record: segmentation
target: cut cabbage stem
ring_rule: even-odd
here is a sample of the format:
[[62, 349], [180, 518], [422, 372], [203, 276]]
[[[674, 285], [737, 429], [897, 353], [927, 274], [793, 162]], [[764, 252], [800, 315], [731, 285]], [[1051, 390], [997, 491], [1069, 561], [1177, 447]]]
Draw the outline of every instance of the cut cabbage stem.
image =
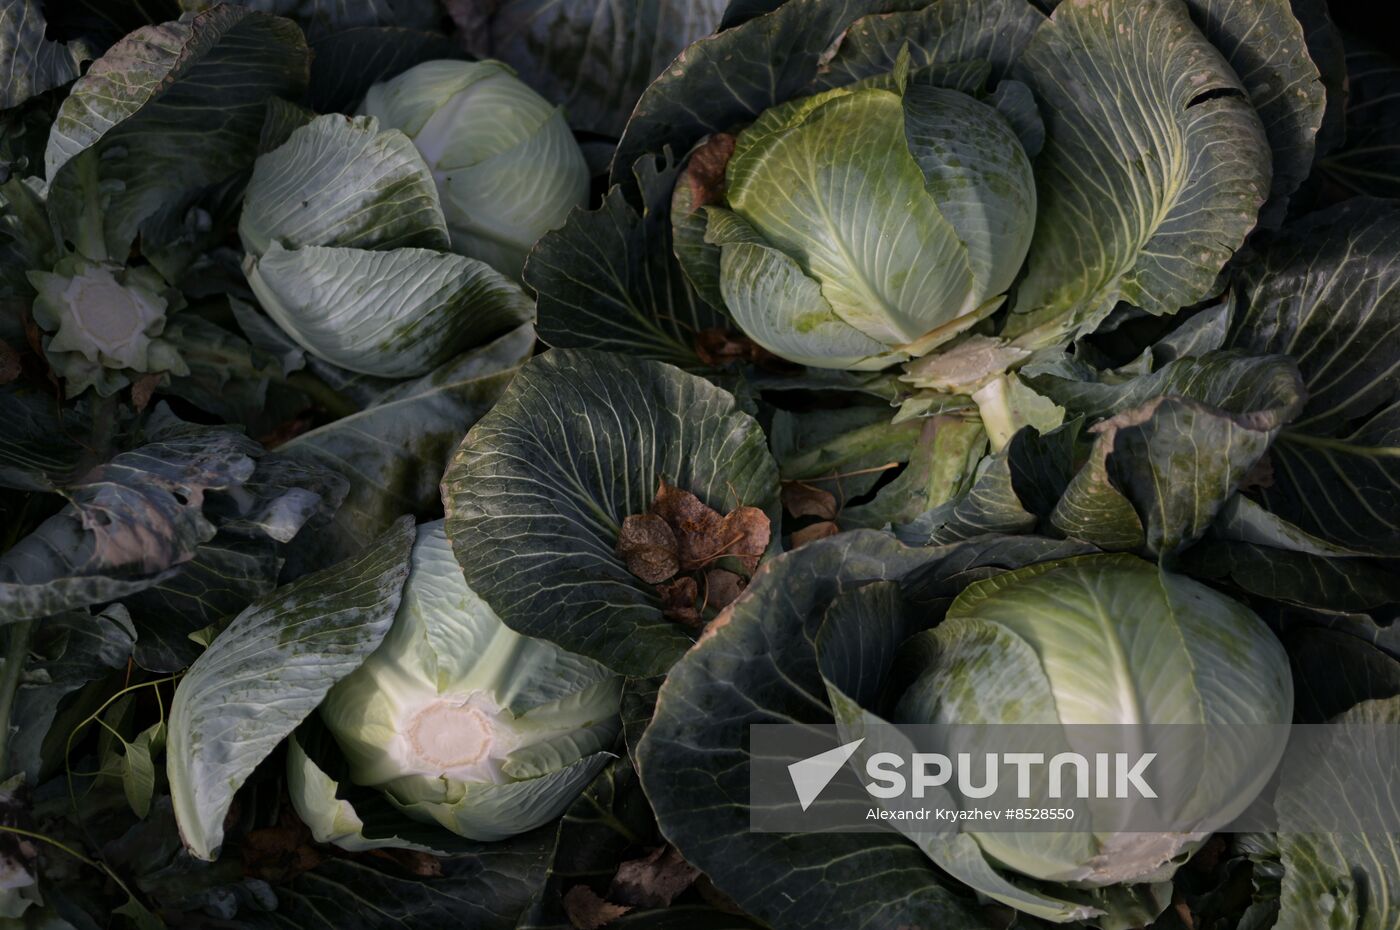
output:
[[920, 337], [906, 344], [894, 347], [894, 351], [906, 354], [909, 358], [918, 358], [955, 336], [965, 331], [990, 316], [999, 309], [1006, 299], [1004, 294], [990, 299], [969, 312], [937, 327]]

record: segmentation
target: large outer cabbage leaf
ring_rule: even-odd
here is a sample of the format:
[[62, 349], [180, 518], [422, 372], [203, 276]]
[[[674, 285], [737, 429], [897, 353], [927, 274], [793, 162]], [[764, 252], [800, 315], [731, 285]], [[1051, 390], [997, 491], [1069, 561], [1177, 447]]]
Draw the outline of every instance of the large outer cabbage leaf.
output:
[[1062, 4], [1031, 40], [1015, 73], [1032, 88], [1046, 123], [1047, 141], [1035, 165], [1041, 200], [1025, 278], [1020, 284], [1007, 332], [1037, 343], [1093, 330], [1120, 299], [1156, 314], [1170, 313], [1210, 296], [1220, 270], [1252, 228], [1270, 187], [1270, 161], [1264, 127], [1233, 70], [1192, 23], [1181, 0], [1091, 0]]
[[442, 483], [448, 531], [470, 587], [492, 606], [507, 625], [524, 634], [541, 637], [631, 675], [662, 673], [693, 641], [685, 629], [664, 616], [656, 589], [635, 577], [615, 551], [624, 518], [648, 512], [662, 481], [693, 493], [703, 502], [725, 513], [740, 504], [759, 508], [775, 523], [778, 515], [778, 475], [758, 422], [738, 409], [734, 397], [716, 386], [670, 366], [587, 351], [556, 349], [526, 364], [497, 404], [466, 436]]
[[[181, 21], [140, 28], [119, 41], [88, 69], [65, 100], [52, 127], [45, 155], [50, 211], [59, 229], [91, 259], [123, 257], [143, 222], [197, 190], [231, 178], [252, 164], [269, 97], [298, 97], [306, 85], [309, 57], [303, 36], [291, 21], [226, 4]], [[92, 206], [106, 202], [95, 215]]]
[[233, 619], [185, 674], [176, 690], [168, 723], [167, 772], [181, 837], [194, 856], [203, 859], [217, 858], [224, 835], [224, 821], [235, 793], [259, 763], [319, 705], [333, 685], [360, 665], [378, 645], [392, 623], [409, 570], [410, 549], [414, 536], [412, 520], [405, 517], [359, 556], [269, 593]]

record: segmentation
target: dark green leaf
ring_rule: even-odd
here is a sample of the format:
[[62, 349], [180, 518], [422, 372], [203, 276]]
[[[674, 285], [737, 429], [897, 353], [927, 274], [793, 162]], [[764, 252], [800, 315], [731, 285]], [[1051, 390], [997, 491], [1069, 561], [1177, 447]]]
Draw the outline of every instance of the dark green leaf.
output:
[[809, 544], [766, 564], [723, 624], [718, 624], [672, 669], [659, 694], [656, 716], [638, 751], [641, 779], [667, 838], [743, 908], [773, 926], [881, 930], [915, 926], [972, 928], [1005, 926], [1006, 915], [979, 909], [973, 900], [949, 889], [944, 878], [913, 844], [894, 835], [867, 833], [775, 834], [750, 831], [748, 727], [765, 723], [832, 723], [832, 717], [813, 644], [828, 605], [842, 593], [871, 582], [909, 577], [925, 592], [994, 570], [1083, 551], [1083, 546], [1033, 538], [995, 539], [928, 549], [908, 549], [880, 532], [855, 531]]
[[834, 87], [893, 71], [901, 48], [908, 45], [911, 69], [977, 62], [990, 66], [967, 91], [977, 90], [989, 77], [992, 84], [1006, 77], [1044, 17], [1024, 0], [944, 0], [865, 17], [855, 21], [846, 31], [829, 62], [824, 63], [817, 76], [818, 87]]
[[503, 60], [544, 97], [566, 108], [572, 128], [615, 138], [620, 134], [640, 95], [688, 44], [714, 31], [725, 8], [725, 0], [629, 0], [622, 2], [549, 3], [542, 0], [456, 0], [448, 5], [471, 51], [479, 57]]
[[[92, 259], [124, 256], [141, 223], [171, 200], [231, 177], [252, 163], [269, 96], [298, 97], [305, 85], [309, 57], [303, 37], [292, 22], [226, 4], [186, 20], [138, 29], [116, 44], [75, 84], [54, 125], [45, 157], [52, 215], [67, 236]], [[88, 206], [101, 189], [109, 198], [101, 218], [93, 216]]]
[[1363, 611], [1400, 601], [1400, 584], [1393, 566], [1358, 558], [1331, 558], [1313, 553], [1286, 550], [1245, 542], [1221, 540], [1206, 540], [1183, 553], [1182, 569], [1196, 576], [1229, 581], [1248, 593], [1272, 600], [1339, 611]]
[[1321, 160], [1320, 167], [1328, 179], [1355, 193], [1383, 197], [1400, 197], [1400, 62], [1361, 37], [1348, 36], [1345, 41], [1346, 52], [1345, 143]]
[[1246, 269], [1245, 307], [1232, 323], [1227, 346], [1255, 353], [1286, 353], [1296, 359], [1308, 397], [1300, 415], [1283, 430], [1270, 453], [1272, 480], [1250, 493], [1268, 509], [1313, 535], [1353, 549], [1384, 555], [1400, 554], [1400, 380], [1396, 376], [1395, 338], [1400, 329], [1400, 209], [1394, 202], [1358, 199], [1310, 216], [1286, 230]]
[[1015, 74], [1033, 89], [1046, 123], [1047, 141], [1035, 164], [1039, 201], [1036, 230], [1007, 331], [1042, 344], [1095, 328], [1120, 299], [1161, 316], [1210, 296], [1220, 270], [1251, 229], [1269, 190], [1269, 157], [1264, 128], [1236, 76], [1191, 22], [1185, 6], [1173, 0], [1093, 0], [1061, 5], [1032, 38]]
[[241, 488], [236, 500], [215, 500], [210, 515], [219, 530], [213, 539], [201, 545], [175, 575], [126, 598], [123, 602], [130, 611], [140, 636], [134, 656], [139, 665], [152, 671], [173, 672], [188, 666], [201, 648], [189, 635], [215, 625], [245, 608], [251, 601], [275, 588], [283, 562], [283, 544], [308, 545], [313, 532], [301, 533], [308, 521], [322, 524], [332, 516], [346, 493], [347, 482], [333, 471], [273, 454], [261, 458], [252, 477]]
[[817, 76], [822, 54], [838, 39], [853, 20], [877, 8], [871, 0], [795, 0], [719, 34], [694, 42], [641, 96], [614, 155], [611, 177], [614, 184], [627, 184], [633, 167], [645, 154], [658, 154], [668, 145], [678, 155], [709, 133], [728, 131], [771, 106], [798, 95]]
[[278, 908], [268, 926], [299, 930], [437, 930], [448, 927], [464, 930], [511, 930], [543, 879], [554, 837], [554, 828], [546, 826], [527, 834], [491, 844], [483, 844], [480, 852], [438, 859], [441, 874], [429, 877], [412, 874], [387, 860], [372, 857], [330, 860], [277, 890]]
[[701, 330], [726, 326], [726, 317], [699, 297], [682, 273], [672, 253], [665, 206], [677, 171], [672, 163], [659, 166], [647, 156], [638, 163], [635, 176], [646, 201], [640, 214], [619, 185], [612, 187], [597, 211], [574, 210], [563, 227], [544, 235], [529, 256], [524, 273], [524, 281], [539, 293], [538, 308], [540, 337], [551, 346], [565, 348], [599, 348], [672, 363], [691, 369], [703, 368], [694, 346]]
[[396, 23], [383, 26], [368, 26], [346, 29], [312, 37], [310, 45], [313, 55], [307, 99], [309, 106], [317, 112], [353, 112], [371, 85], [391, 78], [421, 62], [462, 57], [463, 53], [457, 44], [441, 34], [405, 28]]
[[[1295, 833], [1282, 829], [1277, 838], [1284, 871], [1280, 896], [1280, 914], [1274, 930], [1313, 930], [1320, 927], [1347, 927], [1359, 930], [1385, 930], [1400, 921], [1400, 899], [1396, 899], [1400, 881], [1400, 835], [1379, 833]], [[1274, 802], [1285, 827], [1290, 810], [1315, 810], [1320, 803], [1345, 808], [1349, 800], [1341, 793], [1323, 798], [1285, 770]], [[1371, 726], [1393, 726], [1400, 723], [1400, 697], [1361, 703], [1332, 720], [1338, 723]], [[1383, 740], [1371, 745], [1378, 757], [1368, 761], [1367, 768], [1374, 771], [1389, 770], [1394, 760], [1381, 755]], [[1352, 744], [1345, 751], [1362, 753], [1366, 747]], [[1363, 811], [1346, 811], [1349, 817], [1367, 818]], [[1363, 726], [1341, 732], [1363, 734]]]
[[619, 759], [602, 772], [568, 810], [559, 824], [553, 856], [545, 883], [531, 907], [517, 926], [517, 930], [571, 930], [571, 924], [563, 905], [563, 895], [576, 885], [587, 885], [603, 896], [627, 850], [660, 844], [653, 815], [629, 760]]
[[29, 491], [52, 491], [77, 479], [91, 453], [85, 446], [93, 430], [89, 418], [71, 407], [64, 407], [54, 396], [12, 384], [0, 386], [0, 421], [6, 425], [0, 432], [0, 486]]
[[1309, 174], [1313, 164], [1316, 137], [1327, 105], [1327, 95], [1317, 67], [1309, 56], [1309, 42], [1289, 0], [1188, 0], [1193, 19], [1237, 74], [1264, 127], [1273, 156], [1271, 194], [1260, 215], [1260, 223], [1271, 227], [1282, 221], [1291, 195]]
[[1108, 549], [1145, 549], [1153, 555], [1170, 554], [1199, 538], [1268, 450], [1273, 439], [1301, 408], [1303, 391], [1295, 363], [1282, 355], [1247, 356], [1233, 350], [1180, 358], [1151, 373], [1116, 383], [1072, 380], [1049, 375], [1031, 377], [1032, 386], [1076, 414], [1103, 418], [1088, 430], [1096, 437], [1087, 461], [1071, 481], [1051, 520], [1061, 531]]
[[125, 610], [115, 605], [102, 613], [93, 616], [85, 611], [65, 613], [38, 621], [30, 647], [32, 658], [25, 671], [25, 678], [17, 692], [12, 718], [7, 724], [18, 728], [10, 743], [11, 757], [6, 761], [7, 771], [22, 771], [30, 784], [38, 784], [45, 762], [42, 753], [60, 704], [66, 697], [88, 683], [125, 666], [138, 636]]
[[598, 660], [621, 673], [644, 676], [662, 673], [692, 642], [686, 630], [664, 617], [657, 592], [632, 574], [615, 551], [624, 518], [648, 512], [662, 481], [690, 492], [722, 513], [744, 504], [763, 510], [776, 527], [779, 514], [777, 471], [757, 422], [737, 409], [733, 396], [703, 380], [663, 364], [580, 350], [554, 350], [527, 363], [495, 408], [471, 430], [443, 480], [448, 532], [470, 587], [494, 608], [508, 626]]
[[465, 353], [432, 373], [380, 393], [373, 406], [296, 437], [278, 449], [288, 457], [327, 468], [349, 481], [350, 491], [329, 526], [315, 525], [315, 538], [304, 542], [289, 553], [291, 577], [336, 562], [361, 548], [404, 512], [431, 519], [440, 505], [439, 484], [448, 460], [464, 434], [498, 399], [534, 346], [534, 331], [526, 325], [488, 345]]
[[6, 76], [0, 83], [0, 110], [17, 106], [38, 94], [78, 78], [81, 63], [91, 57], [87, 48], [80, 43], [66, 45], [46, 38], [46, 22], [40, 0], [7, 0], [0, 8], [0, 61], [5, 63]]
[[1319, 627], [1306, 627], [1285, 632], [1283, 640], [1290, 655], [1296, 691], [1296, 716], [1300, 723], [1323, 723], [1363, 701], [1389, 698], [1400, 695], [1400, 661], [1358, 637], [1336, 630]]

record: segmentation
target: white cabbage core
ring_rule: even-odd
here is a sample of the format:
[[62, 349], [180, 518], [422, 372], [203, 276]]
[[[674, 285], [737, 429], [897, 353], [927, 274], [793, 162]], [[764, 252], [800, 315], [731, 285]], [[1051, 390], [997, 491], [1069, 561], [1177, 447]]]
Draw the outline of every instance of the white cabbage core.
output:
[[446, 695], [426, 701], [411, 711], [402, 732], [399, 761], [405, 772], [468, 782], [503, 782], [508, 780], [500, 769], [505, 758], [520, 740], [502, 711], [482, 692], [466, 695]]

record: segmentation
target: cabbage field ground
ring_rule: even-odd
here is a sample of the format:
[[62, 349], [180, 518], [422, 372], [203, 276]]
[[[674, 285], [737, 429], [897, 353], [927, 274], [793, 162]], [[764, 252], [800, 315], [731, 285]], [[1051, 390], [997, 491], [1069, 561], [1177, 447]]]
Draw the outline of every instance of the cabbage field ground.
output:
[[0, 930], [998, 930], [1060, 926], [1123, 930], [1400, 930], [1400, 297], [1400, 27], [1388, 3], [1301, 0], [0, 0]]

